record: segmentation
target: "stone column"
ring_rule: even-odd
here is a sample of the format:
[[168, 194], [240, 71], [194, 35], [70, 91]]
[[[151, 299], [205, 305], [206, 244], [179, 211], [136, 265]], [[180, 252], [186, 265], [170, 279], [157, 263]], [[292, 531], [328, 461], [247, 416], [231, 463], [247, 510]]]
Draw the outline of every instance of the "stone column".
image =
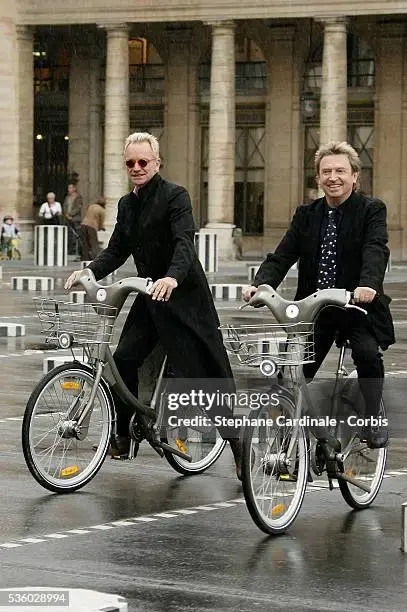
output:
[[34, 126], [34, 99], [33, 84], [34, 80], [33, 61], [33, 29], [25, 26], [16, 26], [17, 42], [17, 59], [18, 69], [17, 73], [18, 121], [19, 138], [18, 153], [18, 196], [16, 204], [18, 223], [24, 239], [21, 247], [24, 253], [32, 252], [34, 223], [33, 216], [33, 160]]
[[383, 199], [387, 206], [387, 215], [390, 246], [393, 262], [407, 257], [405, 242], [407, 217], [406, 202], [407, 191], [406, 174], [407, 118], [407, 103], [404, 94], [407, 82], [407, 72], [405, 65], [407, 54], [403, 49], [405, 28], [404, 23], [388, 23], [378, 24], [376, 60], [375, 135], [374, 160], [374, 181], [373, 192], [376, 197]]
[[346, 28], [347, 20], [344, 16], [319, 20], [324, 24], [324, 40], [322, 74], [321, 102], [320, 117], [320, 143], [324, 144], [333, 140], [347, 141], [347, 32]]
[[18, 150], [19, 130], [18, 123], [19, 115], [18, 111], [17, 68], [16, 37], [15, 23], [10, 4], [10, 15], [6, 11], [2, 4], [2, 14], [0, 18], [0, 132], [1, 136], [0, 157], [0, 183], [2, 187], [2, 192], [0, 204], [0, 213], [1, 217], [6, 213], [16, 213], [19, 187], [18, 166]]
[[89, 51], [88, 47], [84, 46], [75, 45], [71, 54], [70, 69], [69, 98], [69, 144], [68, 167], [70, 173], [75, 172], [79, 174], [79, 178], [78, 189], [83, 197], [84, 204], [86, 205], [88, 201], [89, 169], [89, 157], [90, 135], [89, 131], [90, 91], [90, 66]]
[[106, 238], [108, 238], [115, 223], [117, 210], [117, 203], [120, 197], [129, 191], [129, 184], [123, 160], [123, 152], [124, 142], [129, 133], [129, 65], [128, 24], [123, 24], [104, 26], [107, 32], [106, 76], [105, 87], [105, 119], [104, 142], [104, 195], [106, 199]]
[[89, 103], [89, 159], [88, 163], [89, 171], [89, 202], [93, 202], [98, 196], [103, 195], [102, 180], [102, 159], [101, 136], [101, 100], [100, 85], [101, 67], [99, 58], [91, 58], [90, 63], [90, 80]]
[[33, 31], [30, 27], [22, 26], [17, 26], [18, 76], [19, 148], [19, 181], [18, 210], [19, 216], [28, 219], [32, 219], [33, 209], [33, 144], [34, 122], [33, 71]]
[[264, 229], [263, 251], [267, 252], [273, 250], [287, 229], [291, 217], [293, 205], [297, 204], [298, 193], [295, 186], [298, 179], [293, 182], [293, 168], [298, 161], [298, 144], [296, 140], [299, 128], [299, 119], [298, 104], [295, 109], [294, 83], [296, 71], [296, 66], [294, 60], [295, 29], [291, 27], [276, 27], [270, 29], [270, 40], [267, 52], [268, 78], [268, 89], [266, 101], [265, 149], [266, 153], [265, 184]]
[[164, 133], [169, 153], [166, 160], [164, 171], [169, 180], [173, 181], [187, 188], [191, 197], [195, 219], [197, 218], [197, 187], [195, 177], [199, 161], [198, 131], [198, 119], [196, 111], [197, 97], [197, 77], [198, 63], [192, 38], [192, 30], [172, 30], [168, 33], [166, 73], [166, 105], [164, 117], [165, 127]]
[[212, 42], [209, 127], [208, 197], [208, 221], [207, 228], [215, 230], [218, 235], [219, 252], [220, 260], [233, 258], [232, 232], [233, 228], [234, 209], [235, 157], [235, 24], [231, 20], [212, 23]]

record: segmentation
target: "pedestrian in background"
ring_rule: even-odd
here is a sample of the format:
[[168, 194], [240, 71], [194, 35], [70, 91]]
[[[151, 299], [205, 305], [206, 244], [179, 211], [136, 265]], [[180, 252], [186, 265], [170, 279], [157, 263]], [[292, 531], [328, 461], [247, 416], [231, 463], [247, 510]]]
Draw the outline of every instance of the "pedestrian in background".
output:
[[46, 225], [60, 225], [62, 214], [62, 208], [60, 202], [56, 201], [55, 193], [49, 192], [46, 197], [46, 201], [41, 206], [39, 212], [39, 217], [42, 222]]
[[76, 184], [72, 182], [68, 184], [67, 192], [68, 191], [64, 201], [63, 208], [64, 215], [68, 226], [68, 253], [72, 255], [76, 253], [76, 244], [79, 238], [79, 229], [83, 213], [83, 199], [77, 188]]
[[104, 230], [105, 212], [106, 201], [104, 197], [99, 197], [96, 201], [88, 206], [78, 229], [81, 246], [82, 256], [84, 261], [91, 261], [98, 255], [101, 250], [98, 240], [98, 231]]

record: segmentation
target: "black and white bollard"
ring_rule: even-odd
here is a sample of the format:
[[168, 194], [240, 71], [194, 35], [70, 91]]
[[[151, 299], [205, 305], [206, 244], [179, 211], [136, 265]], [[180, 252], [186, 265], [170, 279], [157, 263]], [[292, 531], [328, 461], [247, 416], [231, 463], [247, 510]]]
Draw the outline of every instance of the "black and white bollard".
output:
[[73, 362], [75, 360], [85, 364], [88, 362], [88, 358], [82, 354], [76, 354], [75, 358], [71, 355], [62, 355], [58, 353], [48, 355], [43, 358], [43, 373], [46, 374], [51, 370], [62, 364], [67, 363]]
[[218, 272], [218, 253], [217, 234], [213, 231], [205, 229], [201, 229], [200, 231], [195, 233], [194, 242], [197, 254], [203, 268], [206, 273]]
[[23, 291], [50, 291], [54, 290], [54, 278], [50, 277], [27, 277], [20, 276], [16, 277], [11, 277], [11, 286], [12, 290]]
[[401, 548], [402, 552], [407, 553], [407, 502], [404, 502], [401, 507], [402, 513], [401, 520], [402, 518], [401, 529]]
[[72, 303], [79, 304], [83, 304], [85, 303], [86, 293], [85, 291], [71, 291], [69, 295], [69, 301]]
[[67, 264], [67, 226], [41, 225], [35, 227], [34, 256], [34, 261], [37, 266], [54, 266], [65, 267]]
[[210, 289], [214, 300], [226, 301], [231, 300], [241, 300], [243, 287], [241, 284], [211, 284]]
[[0, 337], [20, 337], [25, 336], [25, 327], [23, 324], [7, 322], [2, 322], [0, 325]]

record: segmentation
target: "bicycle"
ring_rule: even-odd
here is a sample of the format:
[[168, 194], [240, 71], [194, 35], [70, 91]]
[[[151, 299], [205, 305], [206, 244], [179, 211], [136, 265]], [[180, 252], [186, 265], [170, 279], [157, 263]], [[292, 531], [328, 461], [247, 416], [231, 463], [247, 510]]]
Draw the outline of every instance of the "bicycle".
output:
[[0, 259], [5, 260], [5, 259], [12, 260], [21, 260], [21, 253], [17, 246], [19, 238], [15, 237], [16, 238], [11, 238], [5, 239], [1, 250]]
[[[237, 358], [237, 363], [259, 368], [263, 375], [273, 377], [272, 389], [278, 399], [278, 404], [249, 412], [250, 425], [244, 428], [243, 437], [242, 482], [247, 508], [256, 525], [267, 534], [274, 535], [284, 533], [292, 524], [298, 515], [305, 495], [308, 482], [311, 478], [310, 467], [317, 476], [326, 473], [331, 491], [336, 480], [344, 500], [355, 510], [369, 507], [379, 492], [386, 464], [387, 448], [371, 449], [360, 439], [360, 408], [363, 404], [357, 381], [356, 370], [348, 373], [344, 365], [345, 353], [349, 345], [347, 338], [337, 338], [339, 354], [329, 412], [321, 416], [315, 397], [316, 381], [307, 384], [303, 372], [303, 364], [314, 362], [313, 325], [319, 312], [324, 306], [332, 305], [344, 308], [354, 308], [366, 314], [366, 310], [351, 303], [352, 293], [341, 289], [327, 289], [319, 291], [304, 299], [294, 302], [284, 299], [270, 286], [262, 284], [246, 306], [266, 306], [278, 322], [260, 326], [230, 325], [221, 326], [225, 345], [229, 353]], [[386, 410], [382, 399], [379, 417], [385, 426]]]
[[[63, 364], [52, 370], [41, 379], [31, 394], [26, 407], [22, 428], [22, 442], [24, 457], [29, 470], [37, 482], [50, 491], [62, 493], [72, 492], [84, 486], [97, 474], [105, 459], [112, 436], [116, 436], [116, 413], [111, 388], [115, 389], [120, 398], [135, 410], [128, 429], [131, 440], [129, 460], [135, 457], [135, 445], [145, 439], [160, 456], [165, 458], [176, 471], [185, 475], [202, 473], [218, 459], [226, 444], [212, 424], [200, 428], [171, 427], [165, 419], [166, 410], [165, 391], [166, 357], [164, 357], [149, 405], [138, 400], [128, 389], [117, 370], [110, 347], [115, 322], [129, 294], [134, 292], [148, 295], [153, 283], [150, 279], [130, 277], [106, 286], [97, 283], [91, 270], [83, 270], [79, 283], [86, 292], [88, 302], [77, 304], [46, 298], [35, 298], [43, 332], [47, 335], [48, 342], [72, 351], [74, 362]], [[73, 345], [82, 347], [87, 363], [79, 362], [73, 352]]]

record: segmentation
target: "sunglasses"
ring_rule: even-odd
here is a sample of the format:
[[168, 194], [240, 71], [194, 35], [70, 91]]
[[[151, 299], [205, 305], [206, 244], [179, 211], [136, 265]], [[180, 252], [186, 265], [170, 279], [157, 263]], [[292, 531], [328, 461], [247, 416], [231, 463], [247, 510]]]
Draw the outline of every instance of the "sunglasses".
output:
[[156, 160], [156, 158], [153, 158], [153, 159], [146, 160], [148, 159], [131, 160], [127, 160], [126, 159], [125, 164], [127, 168], [132, 169], [137, 163], [141, 169], [142, 169], [146, 168], [149, 163]]

